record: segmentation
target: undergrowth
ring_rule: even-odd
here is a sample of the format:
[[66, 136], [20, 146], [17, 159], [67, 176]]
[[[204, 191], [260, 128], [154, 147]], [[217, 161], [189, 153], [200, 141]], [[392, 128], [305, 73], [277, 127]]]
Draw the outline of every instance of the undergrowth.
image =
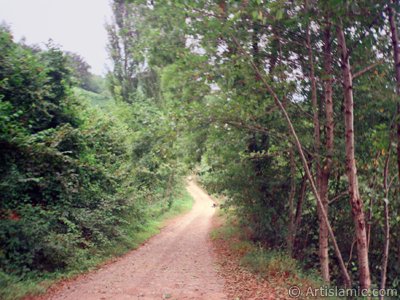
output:
[[32, 273], [27, 276], [21, 277], [0, 272], [0, 299], [5, 300], [11, 300], [20, 299], [29, 295], [34, 296], [45, 292], [50, 286], [59, 281], [96, 269], [102, 264], [113, 258], [120, 256], [131, 250], [138, 248], [142, 243], [158, 233], [167, 220], [190, 210], [192, 206], [193, 199], [184, 189], [177, 198], [172, 203], [170, 209], [166, 211], [158, 204], [150, 208], [148, 214], [154, 216], [150, 219], [138, 229], [136, 225], [130, 229], [129, 223], [125, 229], [126, 233], [123, 239], [113, 242], [103, 249], [99, 249], [90, 256], [84, 255], [80, 256], [74, 265], [68, 269], [44, 274]]
[[304, 270], [299, 261], [291, 258], [286, 252], [275, 249], [268, 249], [259, 244], [252, 241], [246, 234], [246, 229], [241, 227], [233, 215], [229, 212], [219, 211], [218, 216], [222, 223], [222, 225], [212, 231], [211, 236], [212, 240], [221, 239], [227, 242], [232, 252], [239, 257], [239, 262], [241, 266], [259, 277], [266, 280], [275, 286], [281, 287], [287, 290], [292, 286], [298, 286], [302, 291], [304, 295], [309, 287], [316, 289], [323, 285], [321, 280], [318, 275], [312, 272]]

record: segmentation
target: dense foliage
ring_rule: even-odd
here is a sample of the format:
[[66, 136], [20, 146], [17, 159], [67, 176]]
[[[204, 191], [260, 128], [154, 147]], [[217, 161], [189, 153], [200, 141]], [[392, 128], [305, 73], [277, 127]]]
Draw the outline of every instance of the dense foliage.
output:
[[[399, 288], [399, 236], [400, 230], [397, 167], [396, 107], [398, 103], [393, 58], [392, 31], [389, 22], [390, 13], [398, 22], [398, 5], [389, 1], [191, 1], [138, 1], [114, 1], [114, 7], [120, 10], [118, 26], [126, 19], [130, 29], [112, 31], [119, 38], [136, 46], [130, 48], [136, 70], [151, 70], [156, 72], [155, 84], [159, 82], [162, 103], [174, 112], [180, 146], [185, 149], [181, 158], [199, 173], [201, 181], [209, 191], [218, 193], [226, 199], [225, 206], [233, 209], [252, 239], [270, 248], [283, 249], [302, 261], [307, 268], [321, 268], [323, 279], [339, 285], [346, 284], [346, 271], [350, 274], [353, 284], [365, 287], [384, 285]], [[322, 209], [317, 208], [315, 191], [323, 205], [341, 254], [340, 260], [328, 239]], [[306, 163], [303, 163], [295, 137], [282, 113], [284, 109], [299, 139]], [[316, 191], [312, 189], [306, 168], [311, 169]], [[140, 15], [140, 22], [130, 22]], [[136, 33], [129, 39], [129, 30]], [[338, 268], [341, 258], [344, 268]], [[354, 136], [355, 147], [350, 146]]]
[[66, 64], [66, 59], [62, 52], [51, 46], [48, 50], [36, 54], [14, 43], [9, 32], [2, 30], [1, 35], [1, 152], [1, 214], [0, 237], [1, 249], [0, 266], [5, 272], [53, 271], [77, 262], [77, 256], [82, 254], [79, 249], [90, 255], [89, 249], [94, 246], [99, 246], [121, 236], [119, 229], [124, 221], [129, 207], [133, 205], [119, 188], [124, 177], [123, 163], [129, 158], [126, 140], [126, 129], [104, 116], [91, 112], [72, 95], [70, 87], [70, 74]]
[[[107, 100], [107, 96], [72, 88], [74, 81], [69, 56], [50, 44], [47, 50], [34, 51], [28, 47], [15, 43], [9, 30], [2, 28], [0, 32], [0, 262], [0, 292], [12, 288], [6, 284], [17, 278], [28, 278], [54, 272], [78, 269], [96, 256], [101, 255], [116, 243], [132, 246], [130, 240], [132, 236], [146, 226], [147, 221], [167, 211], [172, 204], [180, 174], [171, 152], [172, 146], [166, 140], [171, 141], [169, 130], [163, 121], [162, 113], [150, 102], [138, 103], [133, 107]], [[95, 108], [92, 104], [107, 107], [107, 111]]]
[[[110, 105], [100, 104], [107, 97], [85, 91], [71, 92], [71, 70], [83, 88], [89, 67], [77, 57], [68, 59], [52, 45], [44, 52], [14, 43], [8, 30], [1, 30], [0, 49], [0, 183], [0, 244], [0, 269], [17, 274], [66, 268], [115, 240], [123, 240], [128, 230], [135, 231], [152, 215], [168, 210], [179, 178], [188, 168], [196, 172], [205, 187], [225, 199], [223, 206], [235, 214], [249, 237], [265, 248], [286, 252], [309, 269], [318, 269], [327, 285], [400, 288], [400, 184], [400, 46], [398, 31], [400, 7], [396, 1], [350, 1], [340, 0], [269, 1], [263, 0], [175, 1], [113, 0], [113, 19], [106, 27], [109, 38], [109, 52], [113, 66], [107, 77], [108, 90], [113, 99]], [[107, 112], [90, 108], [81, 98], [88, 98], [99, 107], [107, 107]]]
[[71, 52], [65, 52], [67, 60], [67, 66], [71, 68], [72, 73], [72, 77], [74, 78], [76, 84], [81, 88], [87, 91], [90, 91], [96, 93], [101, 93], [104, 88], [104, 81], [101, 76], [95, 75], [90, 72], [90, 65], [78, 54]]

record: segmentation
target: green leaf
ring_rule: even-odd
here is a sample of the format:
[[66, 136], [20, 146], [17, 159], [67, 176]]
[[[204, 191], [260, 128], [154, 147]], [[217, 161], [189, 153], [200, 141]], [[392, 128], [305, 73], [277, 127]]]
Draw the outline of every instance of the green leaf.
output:
[[283, 9], [279, 9], [276, 14], [276, 16], [277, 20], [281, 20], [282, 19], [284, 14], [284, 10]]

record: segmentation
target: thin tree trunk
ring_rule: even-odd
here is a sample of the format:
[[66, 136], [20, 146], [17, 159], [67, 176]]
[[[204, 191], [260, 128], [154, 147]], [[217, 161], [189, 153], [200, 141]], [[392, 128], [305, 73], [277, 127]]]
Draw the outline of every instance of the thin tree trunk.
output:
[[[397, 122], [397, 156], [398, 174], [398, 178], [400, 181], [400, 57], [399, 38], [397, 30], [397, 23], [395, 17], [395, 12], [391, 5], [395, 5], [397, 3], [393, 0], [392, 0], [388, 7], [388, 11], [391, 34], [392, 46], [393, 48], [394, 64], [396, 80], [396, 92], [398, 97], [397, 108], [397, 114], [396, 118]], [[385, 244], [384, 249], [382, 271], [380, 288], [384, 290], [386, 283], [386, 277], [388, 258], [389, 253], [390, 231], [389, 212], [388, 201], [389, 200], [385, 199], [384, 207], [385, 225]]]
[[350, 61], [344, 33], [342, 27], [338, 25], [338, 42], [341, 49], [341, 63], [343, 79], [344, 99], [345, 138], [346, 160], [346, 169], [349, 185], [350, 202], [352, 210], [352, 214], [355, 225], [355, 230], [357, 241], [357, 252], [360, 284], [362, 289], [370, 289], [371, 282], [370, 275], [367, 238], [365, 218], [362, 200], [359, 193], [358, 179], [357, 174], [355, 154], [354, 127], [352, 78]]
[[[385, 196], [384, 201], [384, 245], [382, 261], [381, 276], [380, 288], [382, 291], [385, 289], [387, 276], [387, 270], [389, 254], [390, 238], [390, 227], [389, 208], [389, 204], [388, 200], [389, 192], [390, 187], [388, 183], [388, 178], [389, 166], [391, 146], [392, 138], [389, 142], [389, 147], [385, 161], [384, 172], [383, 184]], [[384, 299], [384, 297], [380, 295], [379, 299]]]
[[294, 201], [294, 199], [296, 191], [296, 183], [295, 179], [296, 173], [296, 168], [293, 148], [291, 146], [290, 151], [290, 155], [291, 183], [290, 191], [289, 196], [289, 221], [288, 236], [287, 240], [288, 252], [290, 256], [293, 256], [294, 241], [295, 223]]
[[[326, 79], [324, 83], [324, 97], [325, 105], [326, 127], [325, 135], [326, 137], [325, 147], [326, 153], [326, 157], [321, 168], [320, 187], [320, 196], [325, 210], [328, 214], [329, 205], [328, 192], [330, 173], [331, 173], [334, 145], [334, 125], [333, 102], [333, 93], [332, 84], [333, 80], [332, 75], [332, 63], [331, 40], [331, 27], [329, 23], [324, 30], [324, 67]], [[329, 264], [329, 259], [328, 252], [329, 248], [328, 239], [329, 234], [325, 223], [321, 223], [320, 228], [320, 260], [325, 259], [327, 260], [326, 264]], [[321, 263], [323, 277], [324, 281], [330, 282], [329, 265], [324, 265]]]
[[[320, 197], [323, 204], [323, 208], [328, 216], [328, 205], [326, 197], [322, 197], [323, 193], [327, 194], [327, 181], [324, 181], [324, 187], [322, 184], [322, 179], [326, 180], [327, 177], [322, 178], [322, 173], [320, 159], [320, 129], [319, 112], [317, 94], [317, 89], [314, 66], [314, 60], [311, 41], [311, 37], [309, 23], [306, 30], [306, 40], [308, 51], [309, 64], [310, 70], [311, 94], [313, 114], [314, 134], [314, 157], [316, 172], [316, 182]], [[320, 207], [317, 205], [317, 210], [319, 222], [319, 258], [322, 278], [326, 283], [330, 283], [329, 254], [329, 237], [328, 230], [322, 215]], [[308, 12], [308, 2], [305, 0], [305, 8]]]
[[[397, 85], [396, 86], [396, 93], [400, 98], [400, 56], [399, 39], [397, 30], [397, 26], [393, 8], [389, 4], [388, 9], [389, 21], [390, 25], [392, 45], [393, 48], [394, 64], [396, 80]], [[397, 108], [397, 158], [399, 181], [400, 179], [400, 119], [399, 121], [400, 115], [400, 99], [398, 99]], [[395, 1], [391, 1], [392, 4], [395, 4]]]
[[[367, 243], [368, 249], [370, 248], [371, 234], [371, 227], [373, 211], [374, 199], [374, 197], [370, 197], [369, 205], [368, 208], [368, 212], [366, 218]], [[369, 187], [372, 191], [375, 187], [376, 175], [375, 172], [369, 184]], [[377, 153], [375, 157], [374, 162], [375, 164], [375, 161], [378, 161], [380, 155], [380, 151], [377, 151]]]
[[[300, 190], [298, 197], [296, 208], [295, 218], [294, 231], [293, 236], [294, 234], [294, 239], [295, 241], [297, 231], [300, 226], [301, 222], [303, 208], [303, 204], [307, 193], [307, 181], [308, 179], [306, 174], [304, 174], [302, 178]], [[312, 157], [309, 153], [308, 156], [308, 167], [311, 168], [312, 164]]]
[[[299, 153], [305, 172], [310, 183], [311, 188], [317, 202], [317, 205], [320, 206], [322, 215], [327, 225], [329, 234], [330, 235], [339, 264], [340, 269], [342, 273], [344, 284], [347, 288], [351, 286], [351, 280], [343, 259], [342, 255], [336, 240], [333, 230], [331, 226], [327, 215], [325, 211], [317, 189], [306, 158], [300, 141], [297, 134], [292, 122], [284, 106], [280, 100], [278, 96], [272, 88], [268, 83], [265, 78], [257, 67], [250, 58], [250, 63], [253, 69], [257, 74], [260, 78], [263, 84], [267, 91], [273, 98], [275, 103], [281, 111], [286, 121], [289, 128], [289, 132], [294, 140], [297, 150]], [[242, 54], [243, 55], [248, 57], [248, 55], [243, 49], [240, 44], [234, 36], [230, 36]]]
[[307, 183], [307, 177], [305, 174], [302, 179], [300, 190], [296, 207], [295, 221], [294, 236], [296, 235], [297, 229], [300, 225], [301, 224], [302, 210], [303, 205], [306, 193]]

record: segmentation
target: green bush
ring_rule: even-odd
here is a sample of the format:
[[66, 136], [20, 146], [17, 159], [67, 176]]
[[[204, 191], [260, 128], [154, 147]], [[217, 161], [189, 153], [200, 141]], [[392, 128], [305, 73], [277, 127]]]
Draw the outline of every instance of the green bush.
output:
[[125, 187], [129, 184], [131, 172], [128, 167], [131, 157], [128, 140], [131, 134], [122, 123], [101, 111], [89, 108], [84, 99], [76, 97], [71, 90], [70, 74], [63, 53], [51, 45], [47, 51], [34, 52], [13, 42], [11, 34], [3, 28], [0, 32], [0, 143], [0, 270], [23, 277], [36, 272], [51, 272], [71, 268], [80, 260], [122, 238], [127, 222], [140, 222], [142, 217], [138, 214], [131, 220], [135, 207], [134, 200]]
[[4, 297], [15, 298], [24, 294], [24, 288], [38, 282], [42, 279], [82, 269], [110, 253], [120, 253], [109, 249], [126, 249], [135, 245], [149, 226], [149, 220], [153, 220], [171, 209], [177, 210], [173, 202], [181, 180], [182, 168], [176, 161], [175, 146], [176, 130], [168, 124], [167, 112], [150, 101], [143, 100], [132, 105], [117, 104], [109, 100], [96, 108], [89, 102], [95, 95], [74, 89], [64, 53], [50, 44], [47, 51], [33, 51], [29, 48], [13, 42], [11, 33], [5, 29], [0, 29], [0, 295], [8, 287], [17, 287], [18, 293], [7, 292]]

